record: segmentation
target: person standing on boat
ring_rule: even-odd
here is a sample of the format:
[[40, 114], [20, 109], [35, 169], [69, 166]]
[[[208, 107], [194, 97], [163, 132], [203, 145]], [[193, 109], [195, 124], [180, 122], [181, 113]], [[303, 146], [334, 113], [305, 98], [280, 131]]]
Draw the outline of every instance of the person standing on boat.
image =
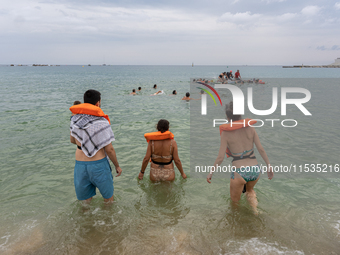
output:
[[240, 80], [241, 78], [241, 76], [239, 70], [237, 70], [237, 72], [235, 74], [235, 80]]
[[224, 75], [220, 74], [222, 75], [219, 75], [218, 81], [222, 83], [224, 83], [225, 82]]
[[227, 79], [232, 80], [232, 78], [234, 78], [232, 73], [232, 69], [231, 71], [226, 73]]

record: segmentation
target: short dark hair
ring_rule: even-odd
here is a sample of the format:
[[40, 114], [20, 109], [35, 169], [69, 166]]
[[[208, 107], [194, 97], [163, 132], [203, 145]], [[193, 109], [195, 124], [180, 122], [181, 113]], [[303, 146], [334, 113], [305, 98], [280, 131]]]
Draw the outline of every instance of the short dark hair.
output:
[[153, 88], [156, 88], [157, 86], [157, 84], [154, 84]]
[[138, 90], [141, 90], [141, 87], [138, 87]]
[[190, 97], [190, 93], [188, 91], [186, 94], [186, 97]]
[[133, 89], [132, 92], [135, 92], [135, 89]]
[[169, 121], [165, 120], [166, 119], [163, 119], [159, 120], [159, 121], [157, 125], [157, 130], [160, 131], [162, 132], [160, 133], [164, 133], [164, 132], [169, 130]]
[[234, 121], [240, 120], [241, 119], [241, 115], [234, 115], [233, 112], [233, 101], [230, 102], [230, 103], [226, 105], [226, 114], [228, 118]]
[[176, 90], [173, 90], [172, 94], [176, 94]]
[[95, 105], [95, 104], [101, 100], [101, 93], [98, 91], [90, 89], [91, 90], [87, 90], [84, 94], [84, 103], [87, 103]]
[[81, 102], [77, 100], [75, 101], [74, 101], [73, 105], [77, 105], [81, 104]]

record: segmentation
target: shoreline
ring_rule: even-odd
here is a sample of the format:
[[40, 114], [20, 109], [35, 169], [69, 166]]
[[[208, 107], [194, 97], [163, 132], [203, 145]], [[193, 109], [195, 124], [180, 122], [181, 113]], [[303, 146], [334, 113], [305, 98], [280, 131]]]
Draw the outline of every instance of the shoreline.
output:
[[295, 65], [293, 66], [282, 66], [282, 68], [340, 68], [340, 65]]

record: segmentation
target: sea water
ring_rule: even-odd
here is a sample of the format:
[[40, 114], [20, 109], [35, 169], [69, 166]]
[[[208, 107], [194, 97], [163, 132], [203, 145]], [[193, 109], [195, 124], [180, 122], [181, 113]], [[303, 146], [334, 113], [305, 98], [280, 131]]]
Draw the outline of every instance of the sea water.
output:
[[[191, 137], [191, 129], [201, 124], [190, 118], [193, 110], [200, 109], [200, 100], [188, 102], [180, 100], [190, 90], [190, 78], [217, 78], [221, 72], [239, 69], [243, 78], [259, 78], [267, 83], [256, 88], [255, 96], [263, 96], [264, 105], [258, 104], [266, 109], [271, 107], [271, 86], [289, 86], [289, 79], [294, 78], [294, 85], [306, 88], [311, 92], [312, 98], [306, 106], [313, 114], [308, 118], [296, 109], [290, 114], [299, 121], [298, 127], [290, 129], [265, 127], [256, 130], [272, 164], [278, 165], [323, 163], [334, 166], [339, 163], [339, 121], [340, 69], [285, 69], [279, 66], [62, 66], [46, 67], [18, 66], [0, 66], [0, 87], [1, 91], [0, 112], [0, 253], [5, 254], [282, 254], [340, 254], [340, 244], [340, 176], [323, 174], [304, 176], [285, 175], [270, 181], [263, 175], [255, 188], [257, 194], [259, 214], [255, 215], [243, 195], [237, 208], [231, 205], [229, 191], [229, 173], [212, 179], [212, 184], [207, 183], [204, 175], [195, 176], [194, 169], [196, 158], [214, 162], [219, 148], [219, 133], [210, 128], [203, 129]], [[113, 142], [123, 174], [114, 179], [114, 204], [108, 206], [103, 204], [103, 199], [98, 191], [90, 205], [85, 206], [76, 199], [73, 182], [73, 176], [75, 145], [70, 143], [69, 134], [70, 107], [75, 100], [81, 100], [86, 89], [96, 89], [102, 93], [102, 109], [111, 118], [111, 125], [117, 141]], [[183, 167], [188, 178], [183, 180], [176, 169], [176, 180], [171, 183], [150, 183], [148, 167], [142, 182], [137, 178], [147, 146], [143, 133], [155, 131], [156, 122], [163, 117], [170, 121], [170, 130], [174, 133]], [[142, 86], [142, 91], [137, 96], [129, 96], [130, 91]], [[221, 96], [224, 104], [231, 96], [222, 92]], [[164, 95], [149, 96], [159, 90], [164, 90]], [[191, 91], [193, 98], [199, 99], [200, 93]], [[256, 151], [259, 163], [265, 163]], [[178, 96], [168, 96], [176, 89]], [[230, 164], [230, 159], [224, 159], [224, 165]], [[219, 108], [220, 115], [223, 119], [223, 108]], [[209, 100], [208, 109], [213, 109]], [[151, 88], [158, 84], [157, 90]]]

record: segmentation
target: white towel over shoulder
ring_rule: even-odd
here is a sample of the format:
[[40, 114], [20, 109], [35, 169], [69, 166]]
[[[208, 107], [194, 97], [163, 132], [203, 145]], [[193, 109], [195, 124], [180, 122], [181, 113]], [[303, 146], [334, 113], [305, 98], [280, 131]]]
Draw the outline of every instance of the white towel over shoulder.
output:
[[103, 117], [99, 117], [90, 115], [82, 114], [78, 114], [73, 116], [72, 115], [70, 127], [71, 132], [71, 136], [78, 140], [81, 144], [82, 151], [84, 152], [87, 157], [92, 157], [101, 149], [113, 141], [115, 141], [114, 134], [108, 121]]

